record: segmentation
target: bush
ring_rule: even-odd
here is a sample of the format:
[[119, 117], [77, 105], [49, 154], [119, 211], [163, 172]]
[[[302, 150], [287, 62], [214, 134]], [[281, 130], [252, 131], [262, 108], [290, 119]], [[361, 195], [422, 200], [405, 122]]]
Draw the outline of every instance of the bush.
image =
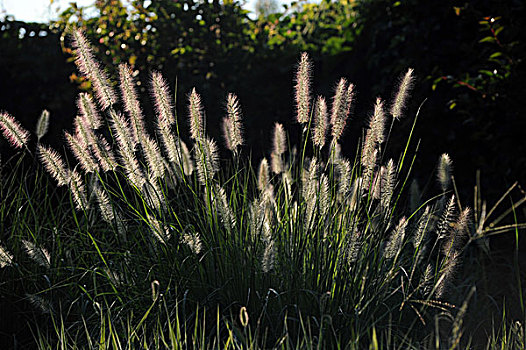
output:
[[[81, 31], [72, 31], [78, 69], [92, 84], [95, 97], [81, 92], [78, 97], [79, 116], [74, 121], [74, 131], [64, 133], [75, 162], [37, 141], [35, 153], [28, 134], [9, 113], [0, 114], [1, 131], [15, 148], [26, 149], [23, 153], [39, 159], [57, 187], [50, 186], [38, 170], [32, 187], [16, 186], [15, 176], [7, 178], [7, 195], [0, 212], [11, 219], [2, 224], [9, 235], [3, 238], [0, 253], [2, 274], [7, 276], [2, 293], [14, 297], [22, 295], [40, 310], [38, 329], [40, 347], [56, 346], [91, 347], [95, 342], [104, 347], [126, 342], [129, 346], [191, 346], [245, 346], [300, 347], [314, 345], [325, 347], [402, 346], [454, 346], [461, 341], [461, 326], [468, 302], [457, 312], [451, 302], [453, 284], [466, 242], [474, 240], [470, 208], [463, 208], [451, 191], [451, 159], [445, 154], [440, 157], [438, 177], [442, 192], [425, 200], [415, 187], [408, 188], [414, 157], [411, 132], [399, 160], [388, 159], [389, 123], [401, 118], [413, 82], [412, 69], [405, 74], [391, 104], [377, 98], [363, 142], [358, 143], [354, 158], [346, 159], [339, 146], [355, 97], [354, 85], [342, 78], [337, 84], [330, 111], [323, 97], [312, 99], [311, 64], [307, 54], [302, 54], [295, 78], [296, 115], [301, 137], [294, 147], [281, 124], [274, 124], [272, 150], [254, 167], [244, 156], [241, 105], [236, 95], [228, 94], [223, 127], [226, 148], [232, 152], [230, 159], [220, 159], [217, 142], [207, 135], [203, 106], [196, 88], [188, 95], [187, 111], [190, 136], [182, 136], [183, 123], [173, 114], [173, 101], [166, 81], [159, 72], [150, 72], [150, 88], [156, 117], [154, 135], [147, 130], [130, 66], [119, 64], [119, 95], [93, 55], [91, 47]], [[37, 129], [38, 141], [46, 130], [46, 112]]]

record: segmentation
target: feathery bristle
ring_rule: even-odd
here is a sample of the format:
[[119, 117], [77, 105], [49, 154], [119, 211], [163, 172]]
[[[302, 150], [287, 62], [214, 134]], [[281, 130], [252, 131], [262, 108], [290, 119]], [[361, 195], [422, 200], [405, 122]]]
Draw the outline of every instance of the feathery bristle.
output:
[[45, 314], [49, 314], [53, 311], [53, 307], [50, 301], [45, 299], [38, 295], [34, 294], [26, 294], [27, 299], [29, 300], [30, 304], [42, 313]]
[[143, 140], [143, 147], [144, 155], [146, 159], [148, 166], [149, 172], [152, 179], [160, 178], [164, 176], [164, 166], [163, 164], [164, 160], [160, 152], [157, 142], [149, 137], [145, 137]]
[[229, 118], [225, 117], [222, 121], [222, 126], [223, 136], [225, 141], [225, 145], [227, 149], [231, 151], [235, 151], [236, 149], [233, 145], [233, 141], [231, 137], [232, 136], [231, 132], [232, 126], [231, 127], [232, 122]]
[[219, 162], [218, 149], [216, 144], [214, 140], [207, 138], [195, 146], [195, 157], [197, 165], [198, 177], [199, 181], [204, 185], [213, 178], [214, 174], [219, 170]]
[[222, 222], [228, 232], [231, 232], [235, 224], [235, 218], [233, 213], [229, 205], [226, 193], [223, 187], [216, 185], [215, 188], [215, 193], [214, 199], [214, 203], [218, 211]]
[[347, 159], [342, 159], [337, 163], [338, 175], [339, 176], [338, 183], [338, 192], [342, 199], [346, 198], [349, 194], [350, 189], [351, 185], [351, 168], [350, 163]]
[[203, 247], [200, 237], [198, 233], [192, 233], [194, 234], [188, 233], [184, 233], [182, 236], [182, 242], [188, 246], [193, 253], [197, 255], [198, 254], [202, 251]]
[[394, 119], [399, 119], [402, 115], [410, 92], [413, 86], [414, 81], [413, 70], [414, 69], [410, 68], [408, 70], [400, 81], [399, 87], [393, 102], [391, 109], [391, 113]]
[[37, 122], [36, 128], [36, 132], [38, 143], [42, 137], [48, 132], [49, 127], [50, 115], [49, 111], [45, 110], [43, 110]]
[[382, 179], [385, 175], [385, 170], [386, 170], [384, 166], [381, 166], [375, 174], [374, 177], [372, 185], [372, 198], [376, 199], [380, 199], [381, 198], [382, 180]]
[[119, 114], [111, 110], [110, 116], [111, 114], [112, 127], [115, 133], [115, 138], [117, 141], [119, 147], [119, 151], [121, 152], [127, 153], [130, 158], [134, 152], [135, 148], [135, 144], [131, 135], [130, 129], [128, 124], [126, 120]]
[[386, 167], [381, 180], [381, 204], [383, 208], [389, 208], [390, 206], [391, 199], [393, 195], [394, 190], [396, 186], [396, 178], [397, 174], [396, 172], [396, 168], [392, 159], [390, 159]]
[[147, 203], [149, 207], [158, 210], [165, 205], [165, 200], [164, 195], [158, 183], [154, 177], [150, 173], [141, 190], [141, 192]]
[[383, 101], [379, 98], [377, 98], [374, 109], [374, 113], [370, 121], [369, 126], [370, 130], [375, 142], [379, 144], [383, 143], [384, 139], [385, 118], [385, 114], [383, 108]]
[[125, 111], [127, 112], [130, 118], [130, 123], [134, 144], [141, 143], [146, 133], [143, 117], [143, 113], [140, 106], [135, 89], [135, 83], [131, 69], [127, 64], [123, 63], [119, 65], [120, 87]]
[[311, 75], [311, 63], [307, 53], [305, 51], [301, 56], [296, 75], [295, 79], [296, 83], [295, 88], [295, 92], [297, 115], [297, 121], [302, 124], [306, 124], [309, 120], [310, 108], [310, 97]]
[[110, 223], [113, 221], [114, 217], [113, 209], [108, 196], [105, 190], [99, 186], [95, 186], [94, 189], [95, 194], [98, 205], [101, 215], [105, 222]]
[[461, 247], [462, 242], [464, 238], [467, 234], [468, 226], [470, 222], [471, 216], [471, 208], [465, 208], [458, 217], [456, 221], [453, 225], [453, 229], [449, 233], [442, 245], [442, 254], [448, 256], [454, 251], [458, 251]]
[[429, 232], [431, 223], [430, 222], [431, 217], [430, 212], [430, 207], [427, 205], [422, 215], [420, 216], [416, 231], [412, 241], [415, 249], [421, 249], [422, 244], [426, 238], [426, 234]]
[[169, 125], [175, 123], [175, 118], [173, 112], [173, 107], [170, 96], [170, 92], [166, 81], [160, 72], [153, 71], [151, 74], [151, 82], [152, 92], [154, 100], [156, 110], [158, 114], [158, 120], [166, 123]]
[[194, 168], [194, 164], [187, 146], [186, 145], [181, 139], [177, 140], [178, 147], [180, 151], [180, 161], [182, 168], [183, 172], [186, 176], [190, 176], [193, 172]]
[[178, 162], [180, 150], [178, 148], [177, 144], [176, 137], [172, 134], [171, 127], [167, 121], [163, 118], [159, 118], [157, 125], [157, 132], [161, 139], [162, 144], [167, 155], [170, 162], [174, 163]]
[[92, 150], [94, 155], [98, 162], [98, 164], [104, 172], [110, 171], [114, 171], [116, 169], [117, 165], [114, 155], [109, 144], [103, 136], [99, 135], [97, 138], [96, 142], [91, 145]]
[[[377, 167], [378, 150], [373, 148], [372, 152], [365, 158], [365, 163], [363, 166], [362, 174], [363, 182], [363, 190], [369, 190], [371, 183], [373, 179], [374, 172]], [[362, 162], [364, 162], [364, 157], [362, 154]], [[367, 146], [367, 136], [365, 142]]]
[[361, 195], [360, 195], [363, 188], [363, 184], [364, 182], [362, 177], [357, 177], [354, 181], [351, 190], [351, 194], [349, 200], [349, 209], [351, 212], [356, 211], [360, 203], [360, 201]]
[[96, 139], [95, 135], [93, 131], [89, 126], [88, 121], [84, 118], [80, 116], [76, 116], [74, 120], [74, 124], [75, 132], [76, 136], [83, 147], [87, 149], [96, 143]]
[[195, 88], [193, 88], [189, 96], [189, 111], [190, 133], [192, 139], [197, 140], [204, 136], [204, 125], [202, 107], [201, 103], [201, 99]]
[[454, 279], [455, 274], [459, 268], [460, 262], [460, 252], [454, 252], [451, 256], [447, 258], [441, 271], [441, 278], [439, 279], [439, 283], [436, 288], [436, 294], [437, 298], [441, 298], [445, 295]]
[[50, 255], [47, 250], [38, 246], [32, 242], [23, 239], [22, 242], [24, 246], [24, 249], [30, 258], [38, 264], [46, 268], [49, 268], [51, 264], [51, 260]]
[[277, 154], [278, 155], [282, 155], [286, 150], [286, 137], [284, 129], [282, 124], [278, 123], [275, 123], [274, 127], [273, 140], [273, 153]]
[[98, 170], [98, 164], [93, 160], [88, 148], [80, 141], [78, 136], [74, 136], [67, 132], [65, 132], [65, 136], [70, 149], [77, 160], [78, 160], [81, 167], [86, 173], [97, 172]]
[[326, 137], [328, 126], [328, 121], [327, 106], [325, 100], [322, 96], [318, 96], [315, 106], [314, 117], [314, 124], [313, 137], [312, 135], [314, 145], [321, 149], [324, 145], [326, 141]]
[[37, 147], [39, 157], [45, 168], [50, 175], [56, 180], [59, 187], [68, 184], [70, 175], [61, 156], [54, 150], [48, 147], [39, 144]]
[[11, 266], [13, 263], [13, 255], [6, 250], [3, 246], [0, 246], [0, 269], [5, 267], [7, 266]]
[[441, 155], [439, 160], [437, 174], [438, 181], [441, 187], [444, 192], [448, 190], [451, 184], [452, 166], [452, 161], [450, 157], [447, 153]]
[[146, 181], [143, 172], [137, 159], [134, 153], [127, 152], [123, 149], [119, 149], [120, 158], [121, 158], [122, 165], [126, 173], [127, 178], [130, 182], [130, 184], [141, 190]]
[[408, 222], [406, 218], [402, 217], [390, 237], [386, 245], [384, 253], [384, 257], [387, 259], [391, 259], [398, 255], [402, 249], [403, 245], [403, 241], [405, 234], [405, 232]]
[[341, 145], [337, 142], [338, 141], [333, 139], [330, 144], [330, 151], [329, 162], [332, 164], [338, 164], [338, 162], [342, 159], [341, 150]]
[[77, 210], [82, 211], [88, 208], [88, 204], [85, 187], [80, 174], [76, 170], [70, 171], [70, 178], [69, 187]]
[[271, 169], [274, 174], [279, 174], [283, 172], [284, 171], [284, 167], [282, 157], [279, 155], [275, 153], [271, 153]]
[[162, 244], [166, 244], [170, 238], [171, 237], [170, 232], [166, 226], [164, 225], [158, 220], [150, 216], [149, 218], [148, 216], [148, 224], [150, 227], [151, 232], [156, 239]]
[[345, 78], [341, 78], [341, 79], [337, 85], [333, 99], [331, 114], [332, 136], [337, 142], [341, 137], [345, 128], [350, 111], [352, 103], [354, 96], [354, 85], [350, 83], [347, 87], [347, 82]]
[[439, 221], [437, 225], [437, 234], [439, 240], [447, 236], [451, 226], [452, 220], [456, 213], [455, 197], [456, 196], [452, 195], [445, 208]]
[[327, 175], [322, 174], [320, 178], [320, 183], [318, 193], [318, 206], [319, 214], [321, 218], [325, 218], [330, 208], [330, 199], [329, 184]]
[[258, 189], [262, 192], [265, 190], [270, 181], [269, 170], [268, 162], [266, 158], [263, 158], [260, 163], [259, 169], [258, 172]]
[[237, 147], [238, 147], [244, 144], [242, 133], [241, 116], [241, 112], [238, 99], [235, 94], [230, 93], [227, 97], [226, 107], [227, 115], [223, 120], [223, 131], [226, 143], [227, 148], [233, 152], [237, 152]]
[[89, 94], [85, 93], [80, 93], [77, 100], [77, 105], [81, 116], [87, 123], [91, 129], [98, 129], [102, 124], [102, 120], [94, 102]]
[[265, 248], [262, 259], [262, 270], [265, 274], [266, 273], [270, 272], [273, 268], [274, 266], [275, 254], [274, 239], [273, 241], [272, 239], [265, 243]]
[[73, 46], [76, 50], [76, 63], [79, 69], [91, 82], [100, 105], [104, 110], [115, 104], [117, 102], [117, 98], [112, 88], [106, 73], [100, 66], [93, 56], [93, 52], [91, 47], [81, 30], [76, 29], [71, 32], [73, 39]]
[[15, 148], [21, 148], [26, 145], [29, 139], [30, 133], [20, 125], [16, 119], [5, 111], [0, 114], [0, 128], [4, 136], [9, 143]]

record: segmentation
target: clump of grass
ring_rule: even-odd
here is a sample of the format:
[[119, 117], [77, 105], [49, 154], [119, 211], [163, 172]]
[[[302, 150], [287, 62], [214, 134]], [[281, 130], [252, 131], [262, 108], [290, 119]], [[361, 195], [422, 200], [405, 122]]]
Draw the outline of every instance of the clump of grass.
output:
[[[123, 65], [119, 68], [120, 105], [112, 83], [95, 59], [82, 32], [72, 30], [79, 70], [92, 81], [96, 99], [85, 93], [78, 94], [79, 115], [72, 131], [64, 134], [78, 164], [39, 142], [37, 153], [45, 170], [57, 185], [70, 189], [59, 199], [61, 215], [54, 215], [27, 231], [29, 216], [11, 224], [10, 231], [25, 229], [0, 246], [0, 268], [9, 269], [23, 261], [23, 248], [36, 265], [19, 271], [22, 278], [34, 281], [33, 294], [46, 305], [52, 327], [39, 326], [41, 348], [61, 344], [68, 347], [99, 346], [132, 347], [139, 343], [156, 348], [165, 346], [232, 347], [297, 347], [343, 345], [355, 348], [378, 343], [388, 346], [445, 346], [460, 341], [453, 322], [446, 324], [437, 320], [445, 315], [455, 321], [455, 306], [447, 299], [471, 228], [471, 210], [461, 210], [451, 192], [449, 156], [442, 155], [438, 175], [442, 193], [425, 201], [412, 200], [414, 211], [403, 205], [409, 191], [406, 187], [413, 166], [407, 150], [397, 159], [382, 159], [387, 148], [385, 101], [377, 99], [363, 142], [359, 142], [355, 158], [345, 158], [338, 147], [351, 112], [356, 88], [343, 77], [336, 86], [329, 115], [325, 96], [311, 102], [311, 64], [307, 54], [302, 54], [296, 77], [296, 117], [304, 132], [299, 153], [289, 149], [284, 125], [275, 123], [272, 149], [256, 170], [244, 157], [240, 100], [233, 93], [227, 96], [223, 129], [227, 148], [232, 152], [234, 160], [219, 159], [218, 143], [206, 134], [203, 105], [195, 87], [188, 95], [189, 145], [183, 141], [166, 81], [159, 72], [151, 73], [151, 93], [156, 111], [155, 134], [146, 129], [130, 67]], [[26, 146], [29, 135], [9, 114], [3, 113], [0, 122], [4, 133], [15, 147]], [[409, 69], [395, 95], [391, 112], [393, 120], [400, 119], [414, 77]], [[51, 204], [32, 210], [39, 215], [50, 215]], [[144, 315], [137, 324], [132, 321], [137, 314]], [[45, 128], [40, 125], [37, 137], [39, 141]], [[325, 142], [330, 129], [331, 142]], [[46, 284], [37, 276], [46, 276]]]

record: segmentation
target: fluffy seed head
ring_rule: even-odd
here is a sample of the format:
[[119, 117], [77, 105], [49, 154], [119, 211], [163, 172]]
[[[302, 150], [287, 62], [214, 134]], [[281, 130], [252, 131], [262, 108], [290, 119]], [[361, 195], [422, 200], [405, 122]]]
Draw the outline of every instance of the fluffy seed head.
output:
[[154, 140], [149, 137], [145, 137], [143, 140], [143, 149], [145, 157], [147, 162], [150, 175], [153, 179], [159, 178], [163, 177], [164, 173], [164, 163], [163, 165], [164, 160], [160, 152], [159, 148], [157, 144]]
[[262, 264], [262, 270], [265, 274], [266, 273], [270, 272], [273, 268], [274, 267], [275, 253], [274, 240], [272, 240], [272, 239], [267, 242], [266, 242], [261, 264]]
[[74, 170], [70, 174], [70, 179], [69, 186], [72, 196], [74, 202], [77, 210], [81, 211], [88, 208], [88, 202], [85, 187], [80, 174]]
[[200, 182], [204, 185], [213, 178], [214, 174], [219, 170], [219, 161], [218, 150], [217, 145], [214, 140], [207, 138], [195, 145], [195, 157], [197, 165], [198, 177]]
[[283, 162], [281, 155], [279, 155], [273, 152], [271, 155], [271, 169], [273, 173], [278, 174], [282, 173], [284, 171], [284, 167]]
[[402, 249], [403, 245], [403, 241], [405, 234], [405, 232], [408, 222], [406, 218], [402, 217], [392, 233], [386, 245], [384, 253], [384, 257], [387, 259], [391, 259], [398, 255]]
[[95, 186], [94, 191], [100, 212], [104, 221], [108, 223], [110, 223], [113, 221], [114, 217], [113, 209], [108, 196], [105, 190], [99, 186]]
[[48, 132], [49, 126], [50, 115], [49, 111], [45, 110], [43, 110], [37, 122], [36, 129], [37, 140], [40, 141], [41, 138]]
[[79, 142], [87, 149], [96, 143], [96, 139], [95, 135], [93, 131], [89, 126], [88, 121], [84, 118], [78, 115], [74, 120], [75, 133], [77, 137]]
[[68, 184], [70, 175], [61, 156], [54, 150], [48, 147], [39, 144], [37, 147], [39, 157], [44, 166], [47, 172], [56, 180], [59, 187]]
[[38, 264], [46, 268], [49, 268], [51, 264], [51, 260], [50, 255], [47, 250], [38, 246], [32, 242], [26, 240], [22, 240], [23, 246], [24, 244], [24, 249], [31, 259], [35, 261]]
[[0, 246], [0, 269], [5, 267], [8, 266], [12, 265], [13, 261], [13, 255], [6, 250], [3, 246]]
[[439, 159], [437, 175], [438, 181], [441, 187], [444, 192], [449, 188], [451, 184], [452, 166], [452, 161], [450, 157], [447, 153], [443, 153]]
[[164, 150], [167, 153], [169, 161], [174, 163], [178, 161], [180, 152], [177, 146], [176, 137], [172, 134], [171, 127], [167, 121], [163, 118], [159, 118], [157, 125], [157, 132], [161, 139]]
[[392, 159], [390, 159], [382, 175], [381, 180], [381, 203], [383, 208], [389, 208], [396, 184], [396, 168]]
[[100, 105], [104, 110], [115, 104], [117, 102], [117, 98], [114, 92], [106, 72], [102, 69], [94, 57], [92, 48], [87, 40], [81, 30], [76, 29], [71, 32], [73, 40], [73, 46], [76, 50], [76, 63], [82, 74], [90, 80]]
[[347, 82], [345, 78], [341, 78], [341, 79], [337, 85], [333, 99], [331, 114], [332, 136], [335, 140], [339, 140], [342, 135], [347, 122], [347, 121], [354, 96], [354, 85], [352, 84], [347, 85]]
[[194, 168], [194, 164], [192, 160], [191, 155], [185, 143], [180, 139], [178, 139], [177, 142], [178, 146], [180, 150], [180, 160], [184, 175], [190, 176], [193, 172]]
[[201, 99], [199, 95], [194, 88], [193, 88], [189, 96], [189, 111], [190, 133], [192, 139], [197, 140], [204, 135], [204, 125], [202, 107], [201, 103]]
[[102, 120], [95, 104], [92, 99], [90, 95], [86, 93], [80, 93], [77, 100], [77, 106], [79, 110], [81, 116], [87, 123], [91, 129], [98, 129], [102, 124]]
[[258, 189], [262, 192], [264, 191], [269, 183], [270, 179], [269, 174], [269, 169], [268, 162], [266, 158], [263, 158], [260, 164], [258, 174]]
[[314, 145], [321, 149], [324, 145], [326, 140], [326, 136], [328, 127], [328, 118], [326, 101], [322, 96], [318, 96], [315, 106], [314, 116], [314, 120], [313, 141]]
[[0, 128], [4, 136], [11, 145], [15, 148], [21, 148], [26, 145], [29, 139], [30, 133], [19, 124], [14, 117], [9, 114], [3, 111], [0, 115]]
[[302, 53], [296, 74], [295, 80], [296, 82], [295, 89], [295, 93], [297, 113], [297, 121], [303, 125], [309, 121], [310, 105], [310, 96], [311, 74], [311, 63], [307, 53]]
[[94, 155], [98, 162], [98, 164], [104, 172], [111, 171], [115, 170], [117, 166], [116, 160], [112, 150], [109, 144], [103, 136], [99, 135], [96, 141], [92, 146], [92, 150]]
[[135, 149], [134, 143], [129, 126], [126, 120], [119, 114], [113, 111], [112, 110], [111, 117], [112, 127], [115, 133], [117, 143], [119, 147], [119, 151], [127, 154], [130, 158]]
[[374, 140], [377, 144], [381, 144], [384, 140], [385, 116], [383, 108], [383, 101], [379, 98], [377, 98], [374, 109], [374, 113], [370, 120], [369, 127], [371, 131], [372, 136]]
[[78, 160], [81, 167], [86, 173], [94, 172], [98, 172], [98, 165], [93, 159], [86, 145], [82, 144], [77, 135], [74, 136], [67, 132], [65, 132], [65, 136], [70, 149], [74, 155], [77, 160]]
[[227, 97], [227, 101], [226, 106], [227, 116], [223, 120], [223, 131], [227, 148], [233, 152], [236, 152], [238, 146], [242, 146], [243, 142], [241, 119], [241, 112], [238, 99], [235, 94], [229, 94]]
[[440, 299], [447, 293], [449, 288], [451, 284], [454, 280], [455, 276], [460, 264], [460, 252], [455, 252], [449, 257], [448, 257], [442, 268], [440, 272], [441, 278], [439, 279], [439, 283], [436, 288], [436, 296]]
[[203, 246], [200, 238], [198, 233], [184, 233], [182, 237], [182, 242], [188, 246], [195, 255], [199, 254], [202, 250]]
[[401, 118], [405, 106], [410, 92], [414, 84], [414, 80], [413, 69], [409, 68], [405, 75], [400, 79], [400, 83], [391, 108], [391, 113], [393, 118], [397, 119]]
[[278, 155], [282, 155], [286, 150], [286, 138], [284, 129], [282, 124], [278, 123], [275, 123], [274, 129], [273, 140], [273, 153], [277, 154]]
[[351, 166], [349, 161], [345, 159], [341, 159], [337, 164], [338, 173], [339, 177], [338, 182], [338, 192], [341, 198], [346, 198], [349, 193], [351, 185]]
[[141, 143], [146, 133], [143, 117], [143, 114], [139, 103], [135, 89], [135, 82], [133, 78], [133, 74], [131, 68], [126, 64], [124, 63], [119, 65], [120, 88], [122, 94], [124, 107], [130, 118], [130, 123], [134, 144]]
[[173, 107], [167, 82], [165, 80], [160, 72], [153, 71], [151, 75], [151, 88], [156, 110], [158, 115], [158, 120], [166, 123], [170, 125], [175, 122], [175, 118], [173, 112]]

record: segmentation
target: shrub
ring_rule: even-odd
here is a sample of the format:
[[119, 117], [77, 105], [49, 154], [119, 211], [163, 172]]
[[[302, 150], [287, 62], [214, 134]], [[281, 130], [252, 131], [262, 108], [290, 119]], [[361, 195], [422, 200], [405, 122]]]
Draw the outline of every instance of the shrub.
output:
[[[156, 116], [154, 134], [148, 132], [132, 72], [126, 63], [119, 64], [119, 93], [94, 56], [82, 31], [71, 31], [79, 71], [92, 83], [95, 97], [82, 93], [78, 96], [79, 115], [74, 122], [74, 131], [64, 133], [74, 160], [38, 142], [35, 152], [53, 181], [69, 190], [55, 193], [40, 205], [28, 194], [29, 210], [23, 204], [17, 215], [6, 202], [2, 210], [15, 216], [5, 230], [13, 234], [0, 247], [2, 270], [27, 282], [27, 299], [40, 310], [50, 324], [38, 326], [42, 348], [50, 344], [92, 347], [94, 339], [102, 346], [124, 342], [131, 346], [161, 347], [160, 342], [172, 342], [172, 346], [270, 346], [274, 347], [333, 346], [340, 344], [358, 349], [369, 343], [389, 346], [457, 346], [462, 333], [459, 329], [465, 306], [457, 314], [449, 296], [467, 239], [471, 237], [471, 209], [462, 207], [451, 189], [451, 161], [447, 155], [440, 156], [438, 178], [443, 192], [424, 201], [415, 186], [407, 187], [415, 156], [410, 151], [412, 131], [398, 160], [388, 159], [388, 142], [395, 119], [401, 118], [414, 78], [410, 69], [401, 79], [399, 91], [391, 103], [378, 98], [363, 138], [358, 144], [354, 158], [345, 158], [338, 145], [348, 124], [355, 97], [355, 86], [342, 77], [336, 87], [330, 110], [322, 96], [313, 100], [310, 58], [303, 53], [296, 74], [296, 109], [301, 138], [297, 145], [292, 145], [282, 124], [274, 124], [273, 147], [268, 157], [256, 162], [244, 157], [241, 104], [235, 94], [228, 94], [223, 122], [225, 143], [233, 157], [220, 160], [218, 142], [208, 136], [204, 108], [196, 88], [188, 94], [187, 123], [179, 122], [169, 88], [161, 73], [151, 72], [150, 89]], [[12, 144], [32, 154], [25, 132], [8, 113], [0, 114], [2, 132]], [[186, 123], [190, 128], [189, 139], [180, 132]], [[39, 140], [45, 127], [45, 118], [39, 124]], [[36, 188], [48, 191], [48, 185], [35, 183]], [[16, 290], [14, 279], [8, 284]], [[137, 323], [135, 315], [143, 315]]]

